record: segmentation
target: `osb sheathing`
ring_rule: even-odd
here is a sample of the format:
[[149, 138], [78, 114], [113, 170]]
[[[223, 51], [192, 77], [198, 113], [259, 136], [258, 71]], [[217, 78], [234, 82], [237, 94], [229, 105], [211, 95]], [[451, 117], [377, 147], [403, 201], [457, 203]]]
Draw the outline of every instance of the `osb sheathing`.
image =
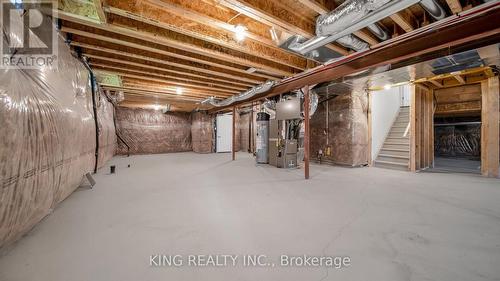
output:
[[[323, 158], [337, 164], [352, 166], [357, 166], [367, 164], [368, 154], [368, 148], [367, 97], [366, 93], [362, 91], [349, 93], [341, 95], [326, 102], [320, 103], [316, 112], [311, 119], [311, 151], [310, 155], [311, 159], [317, 159], [319, 149], [323, 150]], [[326, 155], [328, 147], [330, 150], [330, 156]], [[326, 112], [328, 106], [328, 121]]]
[[192, 115], [191, 136], [192, 138], [192, 148], [193, 152], [200, 153], [211, 153], [213, 145], [213, 116], [208, 114], [205, 112], [194, 112]]
[[[130, 147], [130, 154], [145, 154], [162, 153], [192, 151], [191, 134], [191, 114], [182, 112], [169, 112], [165, 114], [158, 110], [136, 108], [116, 107], [116, 122], [120, 135]], [[127, 154], [127, 147], [119, 141], [118, 148], [118, 154]]]
[[[74, 191], [81, 183], [85, 173], [92, 172], [95, 164], [95, 123], [93, 115], [91, 90], [89, 86], [89, 74], [82, 64], [72, 57], [64, 42], [60, 38], [57, 63], [59, 68], [46, 68], [42, 70], [26, 70], [11, 69], [3, 70], [0, 76], [0, 164], [0, 248], [10, 244], [27, 232], [59, 203]], [[102, 163], [111, 156], [112, 145], [107, 145], [114, 140], [109, 136], [115, 133], [108, 116], [104, 116], [100, 119], [102, 139], [107, 151], [101, 158]], [[107, 111], [102, 106], [99, 112]]]

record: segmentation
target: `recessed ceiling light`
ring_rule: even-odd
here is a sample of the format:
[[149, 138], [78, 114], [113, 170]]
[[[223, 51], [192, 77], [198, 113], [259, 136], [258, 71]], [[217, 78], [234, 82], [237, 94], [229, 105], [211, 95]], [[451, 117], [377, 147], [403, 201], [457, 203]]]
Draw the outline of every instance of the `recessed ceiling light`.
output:
[[235, 35], [235, 39], [238, 41], [240, 41], [244, 40], [247, 34], [247, 28], [244, 26], [240, 25], [236, 25], [234, 28]]
[[154, 105], [153, 106], [154, 111], [155, 110], [159, 110], [161, 108], [160, 105], [156, 104]]
[[181, 87], [177, 87], [176, 89], [176, 93], [177, 95], [181, 95], [183, 92], [182, 88]]
[[386, 84], [385, 86], [384, 84], [384, 89], [389, 90], [387, 89], [391, 89], [391, 85], [390, 84]]

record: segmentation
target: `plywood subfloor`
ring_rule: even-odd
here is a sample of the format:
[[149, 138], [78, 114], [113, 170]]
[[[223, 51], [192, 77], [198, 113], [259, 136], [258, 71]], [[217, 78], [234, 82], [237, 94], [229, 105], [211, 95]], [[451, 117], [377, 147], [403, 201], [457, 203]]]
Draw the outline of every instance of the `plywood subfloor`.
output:
[[[303, 170], [282, 170], [267, 166], [256, 166], [248, 154], [238, 153], [236, 162], [230, 162], [230, 154], [179, 154], [134, 156], [129, 158], [115, 157], [111, 162], [118, 166], [116, 175], [108, 175], [109, 168], [101, 170], [96, 177], [97, 184], [93, 190], [83, 188], [74, 193], [28, 235], [0, 258], [0, 281], [50, 281], [203, 280], [301, 280], [437, 280], [444, 281], [497, 280], [500, 275], [500, 181], [477, 176], [406, 172], [374, 168], [347, 168], [312, 165], [310, 181], [303, 181]], [[345, 269], [272, 267], [268, 268], [192, 268], [184, 266], [177, 268], [151, 268], [148, 259], [153, 254], [235, 254], [263, 254], [278, 265], [280, 255], [343, 255], [351, 257], [352, 265]]]

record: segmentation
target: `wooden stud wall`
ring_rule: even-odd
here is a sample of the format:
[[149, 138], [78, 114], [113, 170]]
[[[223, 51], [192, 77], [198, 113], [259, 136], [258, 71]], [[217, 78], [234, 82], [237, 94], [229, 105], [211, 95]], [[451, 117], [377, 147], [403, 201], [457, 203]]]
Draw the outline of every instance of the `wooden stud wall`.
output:
[[410, 171], [417, 171], [429, 167], [433, 165], [434, 155], [434, 130], [433, 111], [434, 107], [433, 94], [433, 90], [424, 86], [417, 84], [412, 84], [411, 89], [410, 126]]
[[487, 79], [481, 83], [482, 93], [482, 112], [481, 141], [481, 172], [483, 176], [492, 177], [499, 177], [499, 123], [500, 119], [499, 106], [499, 80], [498, 75]]

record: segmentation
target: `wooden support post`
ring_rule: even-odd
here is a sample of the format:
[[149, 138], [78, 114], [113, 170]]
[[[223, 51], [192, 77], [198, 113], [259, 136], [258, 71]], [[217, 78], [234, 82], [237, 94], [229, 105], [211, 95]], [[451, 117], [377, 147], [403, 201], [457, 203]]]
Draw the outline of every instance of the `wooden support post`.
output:
[[309, 169], [310, 147], [310, 141], [309, 110], [310, 103], [309, 96], [309, 87], [308, 85], [303, 88], [304, 96], [304, 129], [305, 127], [304, 134], [304, 167], [305, 179], [309, 179]]
[[373, 142], [372, 135], [372, 111], [371, 106], [372, 108], [372, 103], [371, 98], [372, 100], [372, 95], [370, 91], [367, 92], [368, 98], [368, 108], [367, 117], [368, 133], [367, 137], [368, 139], [367, 144], [368, 142], [368, 154], [367, 152], [368, 160], [368, 165], [371, 166], [373, 165], [372, 152], [372, 140]]
[[491, 77], [481, 83], [482, 97], [482, 111], [481, 116], [482, 120], [481, 133], [481, 174], [488, 177], [499, 177], [499, 117], [499, 77]]
[[236, 106], [233, 106], [232, 115], [233, 115], [232, 118], [232, 159], [233, 161], [235, 160], [235, 156], [236, 138]]
[[415, 172], [417, 168], [416, 165], [416, 146], [417, 148], [416, 139], [416, 123], [417, 119], [416, 102], [417, 97], [416, 96], [417, 93], [416, 88], [417, 87], [414, 83], [410, 87], [410, 93], [411, 97], [410, 98], [411, 102], [410, 109], [410, 167], [410, 171]]

